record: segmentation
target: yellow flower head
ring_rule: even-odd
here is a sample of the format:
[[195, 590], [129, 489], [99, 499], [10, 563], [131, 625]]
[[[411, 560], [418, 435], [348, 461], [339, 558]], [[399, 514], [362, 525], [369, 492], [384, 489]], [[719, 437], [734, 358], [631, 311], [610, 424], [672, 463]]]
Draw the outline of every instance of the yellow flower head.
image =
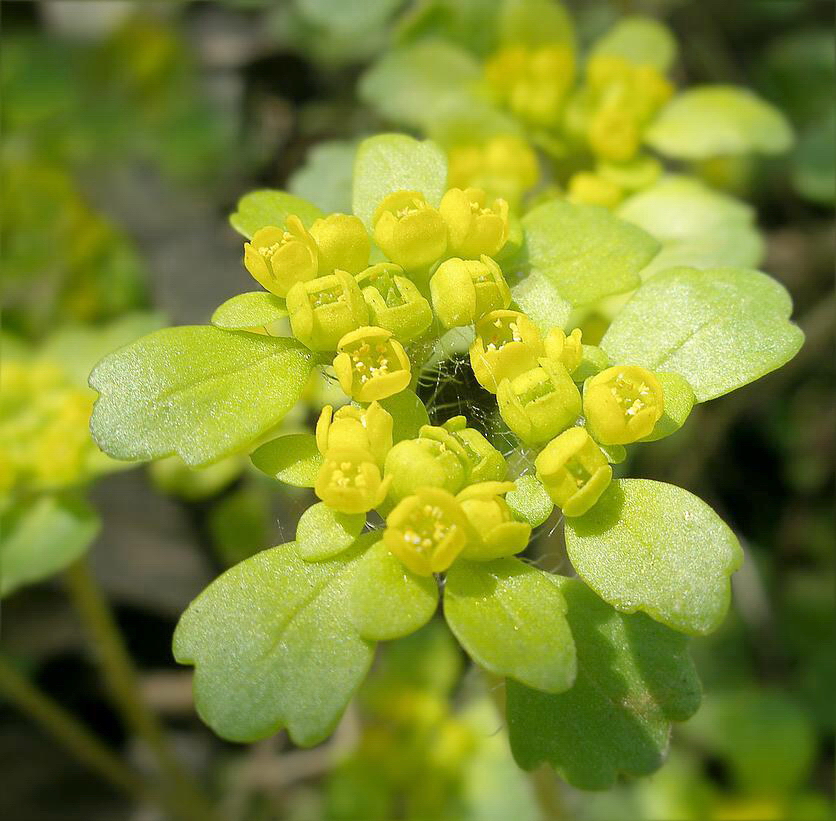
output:
[[413, 191], [398, 191], [386, 197], [378, 206], [373, 216], [374, 236], [375, 242], [390, 260], [408, 271], [426, 270], [445, 253], [447, 246], [447, 227], [439, 212], [428, 204], [421, 193]]
[[402, 345], [394, 338], [391, 331], [381, 328], [367, 326], [348, 333], [339, 341], [338, 352], [333, 364], [340, 386], [347, 395], [360, 402], [372, 402], [398, 393], [408, 387], [411, 377], [410, 362]]
[[316, 440], [319, 451], [324, 455], [330, 450], [362, 449], [371, 453], [378, 465], [382, 467], [384, 458], [391, 448], [393, 441], [393, 417], [375, 400], [366, 408], [350, 405], [343, 406], [334, 413], [332, 406], [327, 405], [323, 408], [316, 426]]
[[500, 268], [490, 257], [483, 255], [480, 260], [448, 259], [440, 265], [430, 280], [430, 289], [434, 311], [443, 325], [448, 328], [471, 325], [490, 311], [507, 308], [511, 301], [511, 293]]
[[489, 481], [470, 485], [458, 494], [457, 498], [477, 537], [469, 542], [461, 553], [462, 558], [475, 561], [487, 561], [513, 555], [525, 549], [530, 539], [531, 526], [526, 523], [515, 521], [507, 504], [503, 498], [504, 494], [513, 490], [515, 486], [513, 482]]
[[392, 263], [381, 263], [370, 267], [358, 274], [356, 278], [369, 311], [370, 322], [377, 326], [391, 331], [396, 338], [402, 342], [409, 342], [421, 336], [431, 325], [433, 316], [429, 302], [420, 292], [414, 283], [403, 275], [403, 268]]
[[314, 486], [315, 493], [327, 506], [339, 512], [349, 514], [364, 513], [381, 504], [386, 496], [389, 483], [382, 481], [380, 470], [371, 453], [363, 449], [355, 448], [330, 448], [325, 456]]
[[482, 317], [476, 324], [476, 337], [469, 350], [471, 366], [478, 382], [488, 391], [495, 393], [500, 382], [504, 379], [513, 377], [536, 366], [540, 357], [544, 356], [544, 346], [537, 327], [522, 313], [510, 310], [494, 310]]
[[361, 220], [355, 216], [340, 214], [332, 214], [314, 222], [309, 232], [316, 242], [319, 253], [319, 273], [323, 275], [332, 274], [337, 268], [354, 275], [367, 267], [371, 248], [370, 238]]
[[571, 375], [580, 365], [583, 356], [582, 331], [578, 328], [573, 329], [568, 336], [559, 328], [552, 328], [544, 339], [545, 356], [551, 360], [562, 364]]
[[265, 289], [278, 296], [284, 297], [295, 283], [310, 280], [317, 276], [319, 265], [319, 254], [316, 242], [297, 216], [292, 215], [287, 217], [284, 228], [270, 226], [262, 228], [255, 232], [251, 241], [244, 244], [244, 263], [247, 270]]
[[508, 203], [503, 199], [497, 198], [489, 205], [487, 194], [483, 189], [471, 187], [463, 190], [459, 188], [451, 188], [444, 195], [438, 209], [448, 228], [448, 253], [468, 259], [476, 259], [483, 255], [494, 257], [504, 246], [508, 236]]

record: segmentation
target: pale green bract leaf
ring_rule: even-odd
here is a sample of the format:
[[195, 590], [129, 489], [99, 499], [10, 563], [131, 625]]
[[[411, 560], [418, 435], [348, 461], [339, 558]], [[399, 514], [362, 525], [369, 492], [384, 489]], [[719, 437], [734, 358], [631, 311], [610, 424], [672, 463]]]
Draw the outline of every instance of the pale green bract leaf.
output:
[[797, 353], [803, 343], [803, 332], [789, 321], [792, 306], [791, 299], [781, 284], [767, 275], [753, 270], [726, 268], [699, 271], [692, 268], [676, 268], [658, 274], [647, 281], [615, 317], [601, 343], [613, 362], [635, 364], [656, 371], [671, 371], [681, 374], [693, 388], [698, 401], [702, 402], [722, 395], [753, 381], [783, 365]]
[[676, 40], [667, 26], [651, 18], [635, 16], [622, 18], [592, 46], [591, 57], [604, 55], [620, 57], [639, 65], [650, 65], [662, 73], [666, 73], [673, 63], [677, 53]]
[[67, 567], [86, 551], [99, 531], [100, 521], [94, 510], [83, 500], [71, 497], [46, 495], [11, 508], [0, 515], [0, 596], [5, 596], [24, 586], [46, 579]]
[[351, 209], [353, 168], [357, 149], [355, 141], [325, 141], [311, 148], [306, 157], [305, 164], [290, 177], [288, 186], [291, 193], [309, 201], [327, 213], [350, 213]]
[[701, 686], [687, 651], [688, 639], [640, 614], [624, 615], [612, 609], [577, 579], [556, 578], [568, 607], [567, 616], [577, 648], [578, 673], [575, 685], [567, 692], [558, 695], [539, 692], [512, 681], [507, 681], [507, 719], [512, 750], [519, 765], [532, 770], [544, 761], [550, 763], [566, 781], [582, 789], [605, 789], [612, 786], [620, 775], [639, 776], [650, 774], [662, 765], [669, 739], [671, 721], [684, 721], [698, 710]]
[[580, 577], [607, 602], [621, 611], [630, 613], [640, 610], [673, 629], [696, 635], [708, 634], [716, 629], [725, 617], [730, 599], [730, 577], [742, 563], [743, 553], [733, 532], [707, 504], [692, 494], [674, 485], [642, 479], [621, 479], [613, 482], [592, 509], [582, 517], [566, 518], [565, 537], [569, 558]]
[[257, 230], [267, 226], [282, 226], [289, 215], [296, 215], [307, 228], [317, 219], [323, 216], [323, 212], [313, 204], [301, 198], [283, 191], [268, 189], [251, 191], [238, 201], [237, 209], [230, 217], [231, 226], [249, 240]]
[[562, 200], [552, 200], [533, 209], [522, 219], [529, 262], [562, 297], [574, 306], [591, 304], [606, 296], [632, 290], [640, 283], [639, 273], [658, 251], [659, 243], [640, 228], [618, 219], [608, 210], [599, 206], [572, 204]]
[[386, 547], [381, 540], [367, 550], [357, 561], [349, 584], [347, 616], [362, 637], [369, 640], [390, 640], [407, 635], [417, 630], [430, 620], [435, 612], [438, 601], [438, 585], [434, 577], [421, 577], [410, 572]]
[[364, 140], [359, 144], [354, 168], [353, 211], [370, 229], [373, 214], [379, 203], [388, 195], [399, 190], [412, 190], [421, 192], [431, 205], [437, 206], [445, 190], [447, 173], [446, 157], [439, 147], [431, 141], [419, 141], [409, 136], [398, 134], [382, 134]]
[[680, 429], [687, 419], [696, 402], [696, 397], [690, 384], [681, 375], [674, 373], [655, 373], [662, 387], [664, 395], [664, 411], [662, 416], [657, 422], [651, 434], [639, 441], [656, 441], [671, 435]]
[[521, 311], [529, 317], [543, 334], [556, 327], [564, 328], [572, 311], [572, 304], [562, 297], [552, 282], [540, 271], [535, 269], [511, 287], [512, 298]]
[[475, 662], [492, 673], [512, 678], [536, 689], [551, 692], [562, 692], [571, 687], [576, 676], [576, 658], [572, 636], [565, 618], [566, 606], [553, 577], [516, 559], [506, 558], [487, 562], [456, 561], [447, 573], [444, 591], [444, 611], [447, 622], [461, 644]]
[[373, 656], [373, 644], [362, 639], [346, 617], [347, 587], [362, 546], [324, 562], [306, 562], [289, 543], [256, 554], [221, 575], [186, 609], [175, 631], [173, 649], [177, 662], [195, 665], [194, 684], [196, 707], [203, 720], [219, 735], [232, 741], [249, 742], [270, 736], [285, 726], [294, 742], [307, 747], [323, 740], [334, 728], [348, 702], [366, 674]]
[[[329, 558], [342, 552], [353, 544], [364, 527], [366, 518], [364, 514], [346, 514], [337, 512], [320, 502], [308, 508], [301, 516], [297, 526], [296, 537], [296, 551], [308, 561], [318, 561]], [[255, 453], [252, 458], [255, 462]]]
[[499, 35], [504, 44], [521, 44], [533, 47], [555, 44], [574, 46], [574, 27], [571, 15], [563, 4], [554, 0], [504, 0], [499, 22]]
[[92, 435], [102, 450], [112, 457], [125, 460], [146, 460], [177, 454], [190, 466], [201, 466], [243, 449], [277, 424], [300, 397], [311, 370], [311, 353], [294, 340], [223, 330], [209, 326], [183, 326], [156, 331], [106, 357], [93, 369], [89, 385], [99, 392], [91, 422]]
[[698, 180], [689, 177], [670, 175], [655, 185], [628, 198], [617, 210], [618, 217], [642, 228], [662, 243], [661, 250], [640, 273], [643, 280], [663, 270], [686, 265], [699, 268], [726, 267], [753, 267], [759, 264], [763, 256], [763, 242], [755, 224], [755, 212], [750, 206], [734, 198], [710, 188]]
[[379, 401], [381, 405], [393, 418], [393, 443], [417, 437], [422, 426], [429, 423], [429, 416], [425, 405], [413, 391], [405, 390]]
[[284, 300], [266, 291], [257, 291], [239, 294], [222, 303], [215, 311], [212, 316], [211, 321], [214, 326], [228, 330], [235, 330], [253, 328], [262, 328], [288, 315]]
[[322, 456], [317, 447], [315, 435], [307, 433], [283, 435], [262, 445], [251, 454], [251, 459], [255, 467], [270, 477], [296, 487], [313, 487], [322, 463]]
[[533, 474], [526, 474], [515, 479], [515, 489], [506, 494], [505, 500], [516, 519], [526, 522], [533, 527], [543, 524], [550, 516], [554, 508], [554, 504], [540, 481]]
[[645, 136], [646, 143], [661, 153], [677, 159], [698, 160], [716, 156], [752, 153], [776, 154], [784, 152], [791, 146], [793, 138], [792, 131], [786, 119], [779, 110], [747, 89], [721, 85], [710, 85], [689, 89], [672, 99], [650, 126]]

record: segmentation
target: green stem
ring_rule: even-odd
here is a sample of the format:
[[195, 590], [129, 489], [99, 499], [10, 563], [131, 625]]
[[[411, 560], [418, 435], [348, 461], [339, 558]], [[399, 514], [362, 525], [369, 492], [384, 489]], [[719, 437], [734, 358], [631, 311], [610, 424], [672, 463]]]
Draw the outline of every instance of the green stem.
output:
[[214, 815], [209, 804], [173, 752], [160, 722], [140, 697], [136, 673], [112, 613], [88, 567], [83, 559], [70, 567], [65, 576], [68, 592], [93, 642], [104, 679], [115, 705], [126, 723], [147, 745], [158, 761], [162, 777], [168, 782], [169, 801], [172, 812], [185, 821], [206, 821]]
[[153, 796], [150, 789], [120, 761], [118, 757], [83, 725], [18, 672], [6, 659], [0, 656], [0, 690], [7, 699], [39, 724], [78, 759], [116, 788], [124, 791], [138, 800], [145, 800]]

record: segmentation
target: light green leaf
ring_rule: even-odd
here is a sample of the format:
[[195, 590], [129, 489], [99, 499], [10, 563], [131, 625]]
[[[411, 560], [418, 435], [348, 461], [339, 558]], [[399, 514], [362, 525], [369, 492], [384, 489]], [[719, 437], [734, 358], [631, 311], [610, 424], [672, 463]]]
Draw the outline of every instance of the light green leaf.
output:
[[369, 669], [374, 645], [361, 639], [346, 616], [346, 588], [361, 547], [324, 562], [306, 562], [289, 543], [259, 553], [225, 572], [188, 607], [175, 630], [173, 650], [178, 663], [195, 665], [194, 685], [196, 706], [201, 718], [221, 736], [232, 741], [248, 742], [267, 737], [286, 727], [294, 742], [307, 747], [322, 741], [334, 728], [348, 702]]
[[235, 296], [220, 305], [212, 315], [211, 322], [217, 327], [228, 330], [235, 330], [253, 328], [262, 328], [288, 315], [284, 300], [265, 291], [243, 293]]
[[622, 18], [592, 46], [591, 56], [607, 55], [619, 57], [640, 65], [651, 65], [662, 73], [667, 73], [677, 55], [677, 43], [669, 28], [663, 24], [651, 18], [635, 16]]
[[[438, 585], [434, 577], [421, 577], [410, 572], [386, 547], [382, 541], [377, 541], [357, 560], [349, 586], [348, 618], [363, 638], [371, 640], [389, 640], [407, 635], [417, 630], [430, 620], [435, 612], [438, 601]], [[379, 534], [369, 534], [379, 539]]]
[[589, 305], [606, 296], [631, 290], [639, 284], [639, 272], [659, 250], [659, 243], [642, 230], [619, 219], [602, 206], [577, 205], [561, 200], [552, 200], [533, 209], [522, 219], [529, 261], [557, 291], [562, 298], [574, 305]]
[[646, 143], [662, 153], [677, 159], [696, 160], [717, 156], [750, 153], [778, 154], [786, 151], [792, 144], [792, 131], [786, 119], [779, 110], [747, 89], [721, 85], [707, 85], [690, 89], [673, 98], [650, 126], [645, 136]]
[[730, 577], [742, 563], [743, 553], [733, 532], [707, 504], [684, 489], [665, 483], [639, 479], [615, 480], [591, 510], [581, 517], [566, 519], [565, 535], [568, 555], [579, 576], [607, 602], [621, 611], [630, 613], [640, 610], [673, 629], [697, 635], [710, 633], [720, 625], [725, 616], [730, 600]]
[[554, 0], [504, 0], [499, 25], [500, 39], [507, 44], [522, 44], [533, 47], [554, 44], [562, 44], [574, 46], [574, 28], [571, 16], [563, 4]]
[[296, 215], [308, 227], [318, 218], [323, 216], [322, 211], [310, 202], [283, 191], [268, 189], [252, 191], [238, 200], [237, 209], [230, 217], [230, 225], [249, 240], [257, 230], [266, 226], [281, 226], [289, 215]]
[[540, 481], [532, 474], [526, 474], [515, 479], [515, 489], [505, 495], [505, 500], [515, 517], [535, 527], [544, 523], [550, 516], [554, 508], [554, 504]]
[[[319, 502], [309, 507], [301, 516], [297, 526], [296, 539], [296, 551], [308, 561], [317, 561], [330, 558], [344, 551], [353, 544], [363, 529], [366, 519], [365, 514], [348, 514], [340, 513]], [[258, 450], [253, 456], [254, 462]]]
[[813, 202], [830, 205], [836, 201], [836, 158], [832, 147], [836, 144], [836, 112], [831, 108], [830, 113], [803, 131], [791, 159], [791, 177], [793, 184], [800, 195]]
[[327, 213], [351, 213], [351, 205], [353, 169], [357, 147], [356, 142], [335, 140], [319, 143], [309, 150], [304, 165], [291, 175], [288, 186], [291, 193], [309, 201]]
[[790, 298], [783, 286], [769, 276], [753, 270], [726, 268], [699, 271], [691, 268], [676, 268], [657, 274], [643, 285], [614, 319], [601, 343], [613, 362], [635, 364], [657, 371], [671, 371], [681, 374], [693, 388], [698, 401], [703, 402], [743, 386], [780, 367], [797, 353], [803, 343], [803, 333], [789, 319], [792, 307]]
[[0, 596], [5, 596], [24, 586], [46, 579], [67, 567], [86, 551], [99, 531], [100, 521], [94, 510], [84, 501], [75, 497], [45, 495], [7, 510], [0, 517]]
[[664, 395], [664, 412], [662, 416], [657, 422], [651, 434], [640, 441], [656, 441], [671, 435], [681, 428], [690, 414], [696, 401], [696, 397], [690, 384], [681, 376], [675, 373], [657, 373], [656, 375], [662, 387]]
[[529, 317], [543, 334], [556, 327], [565, 328], [572, 310], [572, 304], [562, 297], [551, 280], [538, 270], [534, 269], [525, 277], [511, 287], [512, 297], [519, 309]]
[[561, 692], [571, 687], [576, 676], [576, 659], [572, 636], [565, 618], [566, 606], [553, 577], [516, 559], [507, 558], [488, 562], [468, 562], [460, 559], [448, 570], [444, 591], [444, 613], [451, 630], [474, 661], [492, 673], [513, 678], [536, 689], [551, 692]]
[[642, 280], [671, 267], [686, 266], [705, 268], [722, 266], [747, 268], [757, 266], [763, 258], [763, 242], [755, 224], [755, 212], [750, 206], [725, 194], [713, 190], [698, 180], [688, 177], [672, 175], [664, 178], [655, 185], [628, 198], [616, 211], [619, 217], [642, 228], [662, 243], [660, 252], [641, 272]]
[[353, 34], [357, 36], [364, 32], [382, 26], [403, 0], [366, 0], [362, 3], [346, 3], [342, 0], [296, 0], [296, 6], [308, 21], [317, 26]]
[[428, 141], [421, 142], [405, 135], [395, 134], [382, 134], [363, 140], [359, 145], [354, 168], [353, 211], [369, 228], [375, 210], [380, 202], [388, 195], [399, 190], [414, 190], [422, 193], [430, 204], [438, 206], [446, 186], [447, 168], [445, 155], [435, 143]]
[[296, 487], [313, 487], [322, 463], [322, 456], [317, 448], [315, 435], [307, 433], [283, 435], [262, 445], [251, 454], [251, 459], [255, 467], [272, 478]]
[[311, 354], [294, 340], [221, 330], [210, 326], [185, 326], [159, 330], [112, 354], [100, 362], [91, 374], [90, 385], [101, 394], [95, 405], [91, 425], [94, 439], [105, 452], [116, 459], [131, 460], [153, 459], [177, 453], [189, 466], [201, 466], [240, 450], [276, 425], [297, 401], [311, 373]]
[[700, 686], [687, 650], [687, 638], [658, 624], [642, 614], [624, 615], [612, 609], [578, 580], [557, 578], [568, 607], [567, 616], [577, 649], [578, 673], [575, 685], [567, 692], [555, 695], [539, 692], [512, 681], [507, 682], [507, 717], [512, 751], [520, 766], [532, 770], [544, 761], [550, 763], [566, 781], [582, 789], [608, 789], [620, 775], [637, 776], [650, 774], [661, 766], [670, 736], [670, 721], [685, 721], [699, 708]]
[[393, 443], [417, 437], [420, 429], [424, 425], [429, 424], [429, 416], [425, 405], [413, 391], [406, 390], [380, 401], [381, 406], [393, 416]]

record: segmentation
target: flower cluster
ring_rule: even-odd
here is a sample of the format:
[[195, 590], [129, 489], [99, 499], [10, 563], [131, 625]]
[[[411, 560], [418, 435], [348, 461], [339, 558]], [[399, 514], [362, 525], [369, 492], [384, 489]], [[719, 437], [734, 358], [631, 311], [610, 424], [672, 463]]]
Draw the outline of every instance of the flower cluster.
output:
[[285, 298], [291, 332], [306, 347], [330, 360], [335, 378], [351, 403], [322, 409], [316, 429], [316, 444], [322, 459], [314, 492], [335, 514], [363, 516], [374, 509], [386, 519], [383, 543], [412, 572], [422, 577], [446, 571], [458, 557], [480, 562], [511, 556], [527, 548], [532, 525], [516, 519], [504, 497], [516, 487], [503, 454], [463, 416], [421, 426], [416, 437], [395, 440], [395, 418], [383, 403], [416, 383], [430, 345], [451, 328], [473, 328], [468, 360], [478, 384], [496, 396], [498, 412], [508, 429], [525, 447], [538, 452], [533, 465], [545, 491], [566, 516], [580, 516], [595, 504], [613, 477], [607, 450], [649, 437], [664, 410], [664, 394], [656, 375], [636, 365], [607, 367], [600, 350], [583, 344], [579, 328], [568, 334], [556, 327], [543, 336], [535, 323], [513, 304], [511, 290], [499, 262], [509, 234], [509, 208], [504, 199], [490, 201], [483, 190], [451, 188], [435, 208], [419, 191], [395, 191], [380, 202], [371, 220], [372, 238], [387, 260], [371, 263], [371, 238], [360, 218], [338, 214], [315, 220], [308, 230], [298, 216], [288, 216], [283, 226], [263, 227], [245, 246], [245, 264], [252, 275], [275, 295]]

